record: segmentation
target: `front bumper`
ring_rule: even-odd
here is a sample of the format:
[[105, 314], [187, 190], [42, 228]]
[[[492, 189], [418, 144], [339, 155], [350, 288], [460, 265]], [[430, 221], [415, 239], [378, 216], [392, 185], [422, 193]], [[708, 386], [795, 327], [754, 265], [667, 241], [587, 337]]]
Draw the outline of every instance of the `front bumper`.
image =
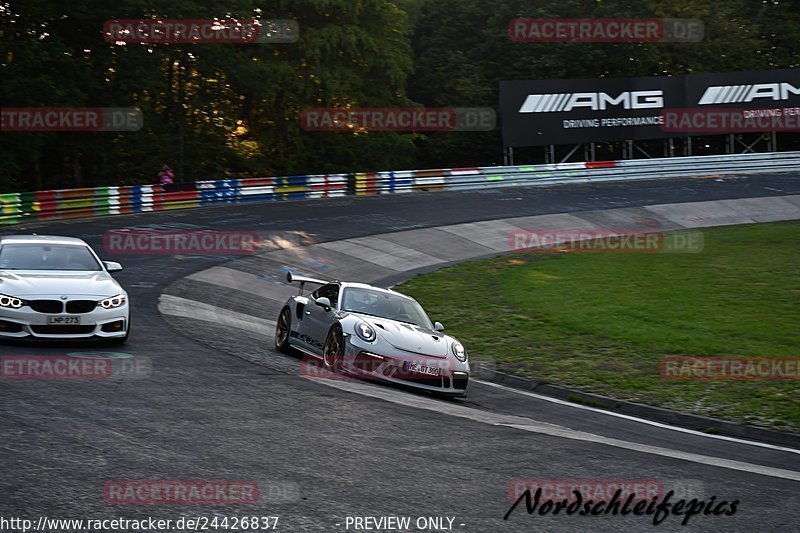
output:
[[[392, 354], [376, 353], [375, 348], [353, 335], [345, 335], [345, 347], [343, 365], [343, 370], [349, 373], [368, 378], [380, 380], [444, 395], [461, 397], [465, 396], [469, 380], [469, 362], [460, 362], [453, 356], [441, 357], [427, 356], [395, 349]], [[440, 375], [429, 375], [406, 368], [406, 362], [413, 362], [438, 369]]]
[[[43, 313], [37, 312], [27, 306], [18, 309], [0, 308], [0, 339], [87, 339], [95, 337], [111, 339], [125, 337], [129, 327], [129, 307], [127, 303], [123, 306], [113, 309], [105, 309], [98, 307], [87, 313]], [[48, 317], [59, 317], [63, 319], [72, 319], [79, 316], [80, 324], [48, 324]]]

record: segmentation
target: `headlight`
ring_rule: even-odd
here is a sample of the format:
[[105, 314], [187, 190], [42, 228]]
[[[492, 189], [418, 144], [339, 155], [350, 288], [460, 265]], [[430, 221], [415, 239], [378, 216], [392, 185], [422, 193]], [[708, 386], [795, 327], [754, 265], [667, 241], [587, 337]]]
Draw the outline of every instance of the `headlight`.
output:
[[15, 309], [19, 309], [25, 305], [25, 301], [11, 296], [0, 294], [0, 307], [3, 307]]
[[462, 362], [466, 361], [467, 357], [467, 353], [463, 347], [459, 342], [454, 342], [452, 346], [452, 351], [454, 355], [458, 360]]
[[119, 307], [126, 303], [126, 299], [125, 295], [120, 294], [113, 297], [108, 298], [98, 301], [98, 305], [106, 309], [111, 309]]
[[355, 324], [355, 330], [358, 337], [367, 342], [373, 342], [376, 338], [376, 334], [374, 329], [368, 324], [362, 321]]

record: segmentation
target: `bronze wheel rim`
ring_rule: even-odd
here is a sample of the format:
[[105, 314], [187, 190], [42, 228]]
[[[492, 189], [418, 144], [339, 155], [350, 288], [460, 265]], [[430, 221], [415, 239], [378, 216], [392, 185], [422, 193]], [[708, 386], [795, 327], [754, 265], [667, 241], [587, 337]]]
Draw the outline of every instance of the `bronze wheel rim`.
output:
[[327, 340], [323, 352], [323, 361], [327, 369], [335, 369], [336, 366], [340, 357], [340, 347], [341, 349], [340, 334], [338, 331], [332, 331]]
[[281, 346], [285, 345], [288, 339], [289, 330], [288, 317], [287, 318], [288, 313], [284, 310], [280, 315], [277, 325], [277, 329], [275, 338], [276, 340], [276, 346]]

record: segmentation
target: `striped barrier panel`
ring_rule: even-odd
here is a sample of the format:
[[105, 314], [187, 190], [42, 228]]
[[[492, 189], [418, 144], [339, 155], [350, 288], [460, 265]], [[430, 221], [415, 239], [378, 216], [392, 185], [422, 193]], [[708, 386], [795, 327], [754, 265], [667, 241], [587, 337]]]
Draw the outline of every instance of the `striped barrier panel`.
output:
[[209, 180], [197, 181], [196, 185], [199, 192], [200, 206], [229, 203], [236, 203], [239, 195], [239, 179], [223, 179], [221, 180]]
[[281, 200], [301, 200], [307, 197], [309, 191], [308, 176], [290, 176], [275, 178], [275, 191], [276, 199]]
[[240, 182], [239, 202], [258, 202], [275, 200], [275, 177], [264, 177], [262, 178], [251, 178], [241, 179]]
[[344, 196], [347, 192], [347, 186], [348, 174], [327, 174], [325, 175], [311, 175], [307, 177], [308, 179], [309, 192], [307, 197], [311, 199]]
[[389, 172], [379, 172], [379, 188], [380, 194], [407, 193], [413, 191], [414, 185], [414, 179], [415, 171], [391, 171]]
[[136, 185], [132, 186], [126, 187], [126, 198], [130, 213], [134, 213], [149, 212], [153, 211], [153, 185]]
[[379, 194], [380, 190], [379, 186], [381, 178], [379, 174], [375, 173], [356, 173], [354, 176], [354, 195], [370, 195]]
[[56, 196], [57, 204], [51, 213], [54, 217], [60, 214], [64, 218], [79, 218], [95, 215], [95, 205], [94, 201], [97, 194], [95, 189], [84, 188], [82, 189], [69, 189], [56, 191]]
[[8, 193], [4, 194], [0, 194], [0, 225], [13, 224], [18, 223], [22, 215], [20, 196], [20, 193]]
[[162, 202], [161, 206], [163, 210], [170, 210], [197, 207], [201, 205], [199, 192], [196, 188], [194, 184], [170, 184], [172, 185], [161, 186], [163, 190], [161, 194], [162, 198]]
[[337, 197], [346, 196], [348, 188], [349, 174], [343, 173], [338, 174], [330, 174], [326, 175], [326, 197]]
[[20, 210], [23, 217], [25, 217], [20, 221], [35, 220], [38, 218], [38, 202], [36, 202], [36, 192], [22, 192], [20, 195]]
[[445, 175], [447, 171], [442, 169], [432, 169], [430, 170], [417, 170], [414, 174], [414, 190], [419, 191], [434, 191], [443, 190], [445, 187]]
[[456, 168], [450, 170], [449, 174], [446, 178], [446, 188], [452, 190], [467, 190], [484, 187], [485, 180], [485, 176], [478, 167], [474, 167]]
[[95, 189], [93, 201], [95, 215], [111, 215], [119, 213], [119, 208], [118, 187], [99, 187]]
[[800, 172], [800, 152], [781, 152], [657, 159], [546, 164], [541, 165], [390, 171], [374, 173], [339, 174], [211, 180], [167, 185], [139, 185], [38, 191], [0, 194], [0, 225], [8, 225], [23, 222], [101, 215], [135, 213], [229, 203], [335, 197], [350, 194], [360, 195], [393, 194], [417, 191], [453, 190], [611, 181], [696, 177], [700, 178], [771, 172]]
[[53, 190], [46, 191], [38, 191], [33, 194], [33, 202], [30, 209], [35, 212], [37, 219], [45, 220], [55, 218], [58, 213], [58, 202], [57, 191]]

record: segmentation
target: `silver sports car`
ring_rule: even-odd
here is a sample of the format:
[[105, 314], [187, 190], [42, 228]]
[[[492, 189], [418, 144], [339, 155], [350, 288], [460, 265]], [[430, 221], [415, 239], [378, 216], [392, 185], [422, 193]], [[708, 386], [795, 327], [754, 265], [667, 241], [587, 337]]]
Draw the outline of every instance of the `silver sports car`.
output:
[[[287, 281], [300, 283], [299, 294], [289, 298], [279, 314], [275, 337], [276, 348], [287, 353], [292, 348], [321, 359], [325, 370], [364, 377], [380, 379], [450, 396], [465, 396], [469, 377], [469, 367], [466, 351], [458, 340], [442, 333], [444, 328], [438, 321], [433, 325], [421, 306], [412, 298], [394, 291], [360, 283], [321, 280], [293, 275], [289, 271]], [[308, 296], [302, 295], [305, 282], [321, 286]]]
[[102, 338], [114, 343], [125, 343], [130, 332], [130, 318], [127, 292], [109, 274], [123, 269], [118, 263], [101, 261], [89, 245], [81, 239], [69, 237], [26, 235], [26, 236], [0, 236], [0, 339], [79, 339]]

